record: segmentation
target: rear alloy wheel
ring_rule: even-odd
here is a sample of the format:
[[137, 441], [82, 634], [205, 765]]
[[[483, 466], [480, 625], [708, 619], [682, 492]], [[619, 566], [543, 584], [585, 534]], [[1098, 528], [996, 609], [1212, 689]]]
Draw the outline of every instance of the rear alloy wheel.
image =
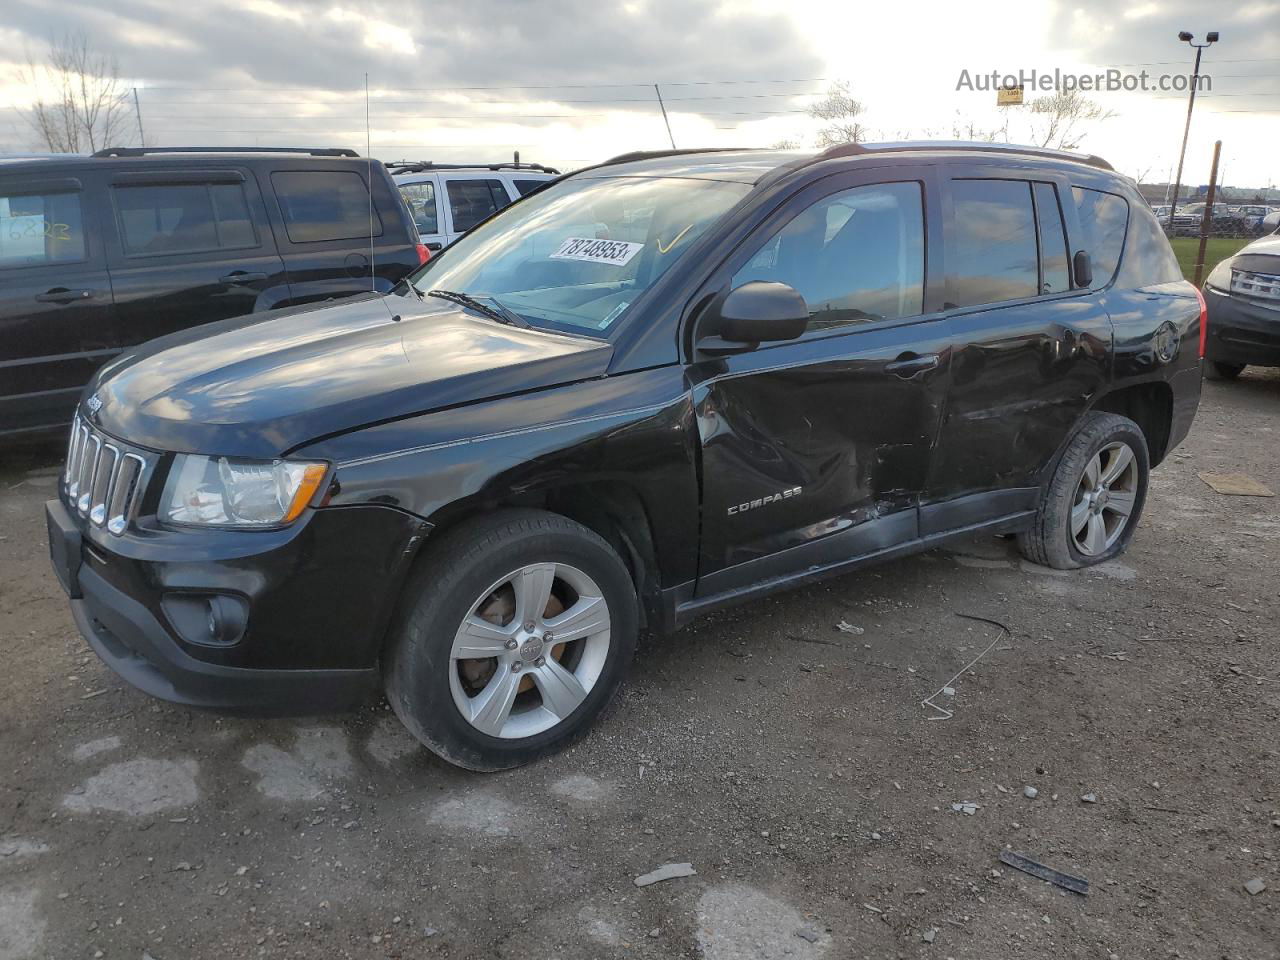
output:
[[1104, 562], [1126, 549], [1140, 516], [1148, 486], [1149, 460], [1145, 437], [1136, 423], [1122, 416], [1108, 413], [1089, 413], [1067, 446], [1042, 497], [1030, 529], [1018, 534], [1019, 549], [1030, 561], [1059, 569], [1071, 569]]
[[1132, 449], [1124, 441], [1116, 441], [1100, 449], [1088, 463], [1077, 487], [1075, 502], [1072, 507], [1069, 527], [1077, 551], [1090, 558], [1103, 555], [1123, 535], [1136, 504], [1138, 480], [1137, 459]]
[[383, 664], [387, 697], [399, 717], [418, 739], [449, 762], [474, 770], [493, 771], [518, 766], [560, 749], [585, 731], [609, 702], [629, 667], [636, 641], [639, 605], [629, 571], [608, 543], [592, 531], [563, 516], [535, 510], [505, 510], [460, 525], [444, 534], [423, 553], [405, 590], [405, 599]]

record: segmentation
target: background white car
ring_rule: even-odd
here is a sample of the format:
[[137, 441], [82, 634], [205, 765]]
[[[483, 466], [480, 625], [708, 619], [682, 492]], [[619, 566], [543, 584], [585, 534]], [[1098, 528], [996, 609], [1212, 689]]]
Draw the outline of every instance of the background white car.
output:
[[386, 164], [410, 210], [422, 242], [433, 252], [442, 249], [489, 215], [558, 176], [559, 170], [537, 164], [521, 163], [518, 159], [514, 162], [486, 164], [455, 164], [406, 161]]

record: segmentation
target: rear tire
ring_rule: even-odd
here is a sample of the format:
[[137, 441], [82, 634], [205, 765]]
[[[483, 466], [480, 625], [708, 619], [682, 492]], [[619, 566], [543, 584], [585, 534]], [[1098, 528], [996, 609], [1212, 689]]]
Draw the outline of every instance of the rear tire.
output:
[[563, 516], [537, 510], [506, 510], [462, 524], [449, 531], [422, 556], [409, 582], [384, 664], [385, 691], [393, 709], [413, 735], [447, 762], [475, 771], [497, 771], [525, 764], [563, 748], [583, 733], [611, 700], [631, 664], [638, 628], [638, 602], [629, 572], [614, 550], [596, 533]]
[[1245, 368], [1246, 364], [1235, 364], [1216, 361], [1208, 361], [1205, 366], [1205, 378], [1211, 380], [1234, 380], [1238, 378]]
[[1018, 534], [1018, 545], [1023, 555], [1034, 563], [1058, 569], [1074, 569], [1110, 560], [1126, 549], [1137, 526], [1145, 500], [1149, 477], [1149, 457], [1144, 435], [1136, 423], [1120, 415], [1094, 412], [1087, 415], [1067, 446], [1040, 501], [1031, 529]]

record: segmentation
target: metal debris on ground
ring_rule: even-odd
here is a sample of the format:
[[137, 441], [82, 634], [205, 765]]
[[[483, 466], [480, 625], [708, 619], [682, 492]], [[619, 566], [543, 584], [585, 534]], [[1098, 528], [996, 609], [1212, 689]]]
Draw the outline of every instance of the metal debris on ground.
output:
[[920, 703], [935, 711], [939, 715], [925, 718], [929, 720], [947, 720], [954, 716], [954, 711], [943, 707], [934, 702], [934, 698], [945, 693], [949, 696], [954, 696], [955, 691], [954, 684], [960, 677], [971, 669], [1006, 636], [1012, 638], [1012, 633], [1007, 626], [1000, 622], [984, 617], [956, 612], [955, 616], [989, 624], [997, 627], [1004, 633], [999, 635], [982, 651], [941, 687]]
[[696, 875], [696, 871], [690, 863], [670, 863], [662, 866], [651, 872], [635, 878], [633, 883], [638, 887], [644, 887], [656, 883], [672, 879]]
[[959, 812], [968, 815], [973, 815], [980, 807], [978, 803], [964, 801], [966, 802], [956, 802], [951, 804], [951, 809], [955, 812]]
[[999, 857], [1000, 861], [1016, 869], [1075, 893], [1085, 895], [1089, 894], [1089, 880], [1073, 876], [1039, 863], [1025, 856], [1009, 850], [1001, 850]]
[[840, 631], [856, 635], [861, 635], [866, 632], [863, 628], [850, 624], [843, 620], [841, 620], [836, 626]]
[[1255, 877], [1244, 884], [1245, 889], [1251, 896], [1255, 896], [1265, 891], [1267, 888], [1265, 881], [1260, 877]]
[[1259, 481], [1245, 474], [1228, 474], [1198, 473], [1199, 478], [1218, 494], [1232, 496], [1275, 497], [1274, 493]]
[[1096, 793], [1090, 792], [1081, 796], [1080, 798], [1082, 802], [1092, 804], [1097, 803], [1097, 798]]

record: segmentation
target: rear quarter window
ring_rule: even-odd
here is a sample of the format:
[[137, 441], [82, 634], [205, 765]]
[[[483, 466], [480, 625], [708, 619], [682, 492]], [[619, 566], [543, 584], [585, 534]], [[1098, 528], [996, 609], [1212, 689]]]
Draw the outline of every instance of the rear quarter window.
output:
[[271, 173], [271, 181], [281, 209], [290, 241], [296, 243], [348, 240], [382, 235], [383, 229], [376, 202], [370, 210], [369, 189], [363, 177], [354, 171], [279, 171]]
[[1149, 210], [1135, 206], [1131, 212], [1128, 237], [1117, 281], [1122, 287], [1135, 288], [1184, 280], [1183, 276], [1171, 246], [1155, 216]]
[[1115, 276], [1125, 242], [1126, 231], [1130, 214], [1129, 204], [1120, 196], [1087, 188], [1073, 187], [1072, 193], [1082, 234], [1082, 246], [1089, 253], [1093, 276], [1093, 287], [1105, 287]]

